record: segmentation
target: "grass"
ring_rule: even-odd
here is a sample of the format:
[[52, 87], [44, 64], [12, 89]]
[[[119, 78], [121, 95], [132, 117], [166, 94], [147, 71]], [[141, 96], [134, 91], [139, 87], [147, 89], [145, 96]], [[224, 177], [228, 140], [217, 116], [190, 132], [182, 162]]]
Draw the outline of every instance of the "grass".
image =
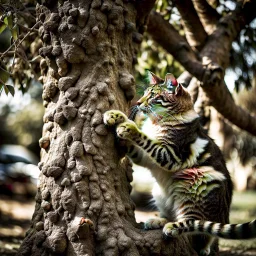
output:
[[[256, 218], [256, 191], [248, 191], [246, 192], [235, 192], [233, 197], [233, 201], [231, 206], [230, 219], [230, 223], [242, 223], [250, 221]], [[243, 241], [239, 240], [238, 241], [234, 240], [228, 240], [220, 239], [220, 247], [222, 251], [228, 251], [231, 253], [226, 255], [252, 255], [256, 256], [256, 239], [244, 240]], [[236, 254], [231, 254], [234, 253], [236, 252]]]

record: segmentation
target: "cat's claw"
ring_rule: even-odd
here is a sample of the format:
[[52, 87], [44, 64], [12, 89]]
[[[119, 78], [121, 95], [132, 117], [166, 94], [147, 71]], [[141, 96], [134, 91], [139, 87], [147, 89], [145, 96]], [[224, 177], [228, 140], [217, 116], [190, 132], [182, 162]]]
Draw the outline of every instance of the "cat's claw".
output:
[[103, 121], [105, 125], [110, 126], [114, 126], [124, 122], [128, 119], [125, 114], [118, 110], [108, 110], [110, 111], [106, 111], [103, 116]]
[[118, 125], [117, 130], [116, 129], [118, 137], [122, 139], [128, 139], [132, 140], [139, 136], [140, 133], [138, 129], [135, 124], [131, 121], [127, 121], [129, 122], [120, 123], [122, 124]]

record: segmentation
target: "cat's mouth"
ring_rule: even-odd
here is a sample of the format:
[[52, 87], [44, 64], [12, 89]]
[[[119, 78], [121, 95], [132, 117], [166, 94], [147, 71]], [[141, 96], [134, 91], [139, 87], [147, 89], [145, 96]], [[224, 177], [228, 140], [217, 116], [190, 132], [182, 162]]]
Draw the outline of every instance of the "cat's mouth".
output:
[[142, 104], [139, 104], [135, 105], [130, 108], [129, 115], [129, 119], [134, 120], [138, 112], [142, 112], [144, 114], [148, 114], [152, 112], [150, 106], [140, 105]]
[[150, 107], [146, 106], [138, 106], [139, 110], [140, 110], [145, 113], [149, 113], [150, 111]]

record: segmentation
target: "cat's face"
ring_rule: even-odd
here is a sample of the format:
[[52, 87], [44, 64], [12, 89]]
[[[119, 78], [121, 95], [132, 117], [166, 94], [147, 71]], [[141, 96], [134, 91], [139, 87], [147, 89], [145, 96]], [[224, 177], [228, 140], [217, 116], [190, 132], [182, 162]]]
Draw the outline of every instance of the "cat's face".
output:
[[154, 77], [151, 81], [151, 85], [147, 88], [143, 96], [137, 101], [139, 109], [149, 116], [152, 115], [152, 117], [170, 118], [174, 115], [181, 114], [185, 113], [193, 109], [193, 104], [190, 96], [186, 89], [180, 84], [176, 80], [171, 74], [167, 74], [165, 80], [158, 78], [153, 73]]

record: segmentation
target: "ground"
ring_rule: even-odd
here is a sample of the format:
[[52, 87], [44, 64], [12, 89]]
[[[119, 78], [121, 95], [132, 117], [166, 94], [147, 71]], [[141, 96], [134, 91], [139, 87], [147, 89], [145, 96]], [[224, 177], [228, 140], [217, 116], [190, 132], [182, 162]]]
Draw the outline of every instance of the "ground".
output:
[[[21, 243], [25, 233], [30, 224], [30, 220], [34, 210], [34, 200], [20, 197], [13, 197], [0, 195], [0, 256], [14, 256]], [[235, 193], [234, 195], [231, 213], [231, 221], [232, 223], [248, 221], [255, 218], [256, 214], [256, 192], [247, 192], [243, 193]], [[237, 241], [221, 240], [220, 245], [221, 251], [220, 256], [256, 256], [256, 239], [243, 241]], [[136, 211], [136, 217], [138, 222], [143, 221], [150, 217], [154, 216], [155, 213], [149, 212]]]

